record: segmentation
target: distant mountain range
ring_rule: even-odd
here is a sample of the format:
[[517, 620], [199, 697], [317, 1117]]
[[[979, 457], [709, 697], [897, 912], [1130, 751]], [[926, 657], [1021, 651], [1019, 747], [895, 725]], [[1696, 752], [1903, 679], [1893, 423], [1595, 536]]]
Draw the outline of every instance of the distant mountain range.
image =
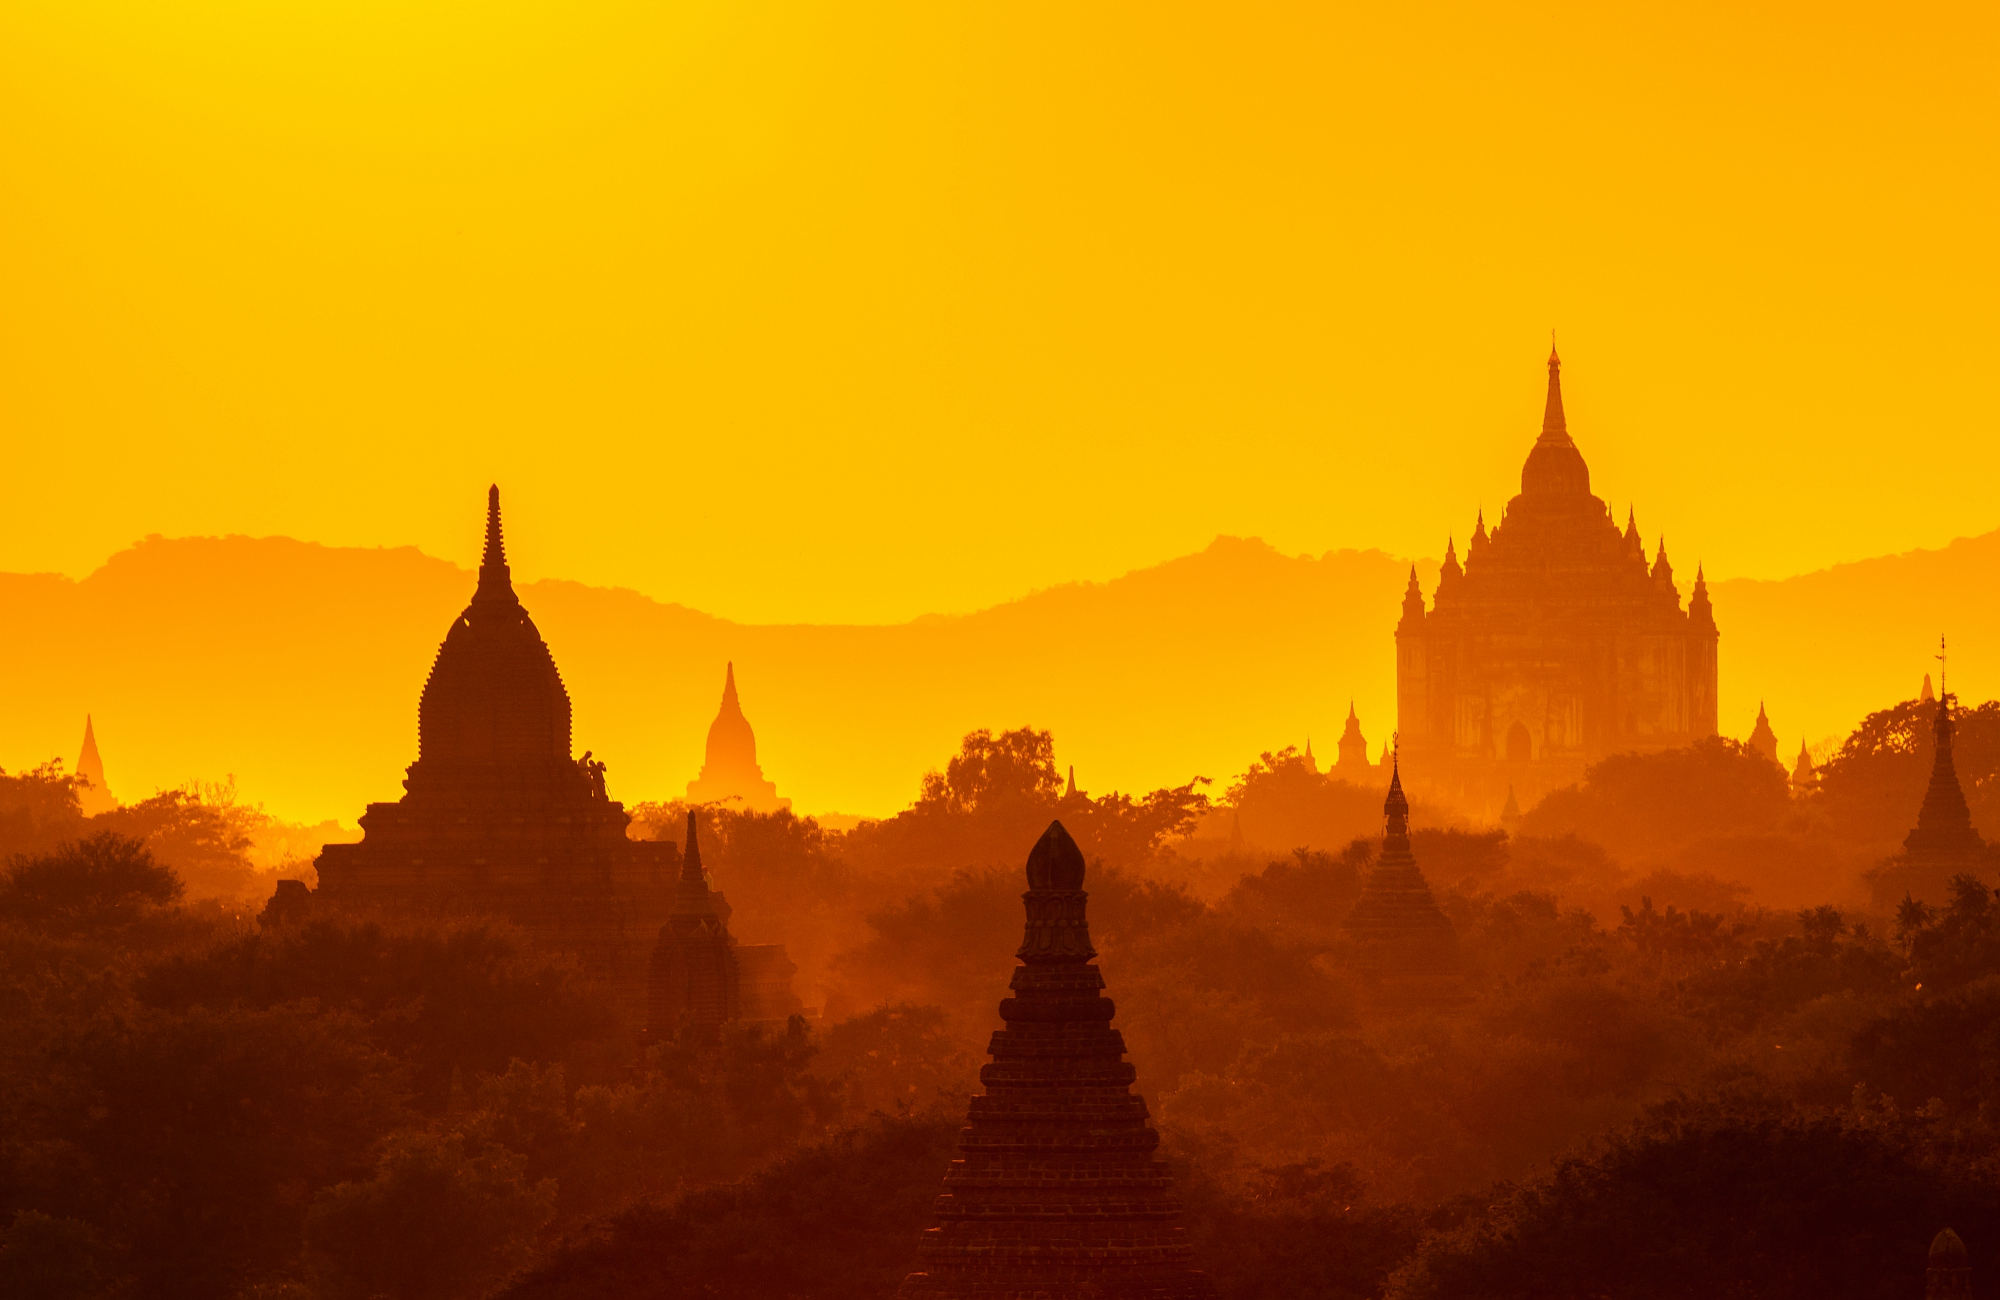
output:
[[[1049, 728], [1085, 790], [1143, 790], [1205, 774], [1221, 789], [1261, 751], [1307, 742], [1329, 760], [1351, 697], [1374, 750], [1393, 726], [1394, 623], [1411, 562], [1371, 550], [1288, 557], [1259, 541], [1223, 537], [1204, 550], [1105, 582], [1062, 585], [975, 613], [883, 626], [741, 625], [626, 590], [540, 580], [518, 590], [552, 648], [574, 700], [576, 748], [608, 761], [612, 794], [629, 802], [677, 796], [697, 770], [727, 661], [733, 660], [765, 772], [800, 810], [888, 813], [914, 798], [922, 771], [943, 764], [967, 730], [1032, 725]], [[415, 755], [417, 698], [439, 639], [474, 587], [471, 572], [411, 549], [334, 548], [284, 538], [147, 538], [80, 582], [49, 575], [0, 575], [0, 675], [8, 704], [0, 717], [0, 764], [12, 770], [59, 755], [73, 764], [86, 710], [93, 712], [112, 790], [124, 797], [233, 772], [244, 795], [293, 820], [354, 819], [368, 801], [396, 797], [402, 769]], [[1721, 630], [1723, 731], [1743, 736], [1763, 698], [1786, 748], [1842, 734], [1867, 711], [1914, 694], [1942, 632], [1952, 634], [1954, 689], [1981, 699], [2000, 677], [2000, 613], [1988, 597], [2000, 575], [2000, 531], [1935, 549], [1873, 559], [1784, 580], [1711, 583]], [[1418, 563], [1428, 591], [1436, 562]]]

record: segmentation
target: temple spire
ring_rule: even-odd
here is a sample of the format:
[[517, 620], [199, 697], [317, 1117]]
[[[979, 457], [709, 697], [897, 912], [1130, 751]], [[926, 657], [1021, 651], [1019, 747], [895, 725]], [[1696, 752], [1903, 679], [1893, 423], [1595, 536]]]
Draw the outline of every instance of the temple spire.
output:
[[511, 572], [506, 560], [502, 531], [499, 490], [496, 484], [489, 486], [486, 533], [475, 599], [481, 598], [515, 600], [515, 595], [511, 586]]
[[1552, 335], [1552, 346], [1548, 361], [1548, 385], [1541, 441], [1569, 442], [1560, 383], [1560, 357], [1555, 349]]
[[687, 815], [686, 839], [682, 862], [681, 883], [685, 885], [700, 885], [705, 891], [707, 884], [707, 878], [703, 867], [698, 840], [697, 814], [691, 809]]

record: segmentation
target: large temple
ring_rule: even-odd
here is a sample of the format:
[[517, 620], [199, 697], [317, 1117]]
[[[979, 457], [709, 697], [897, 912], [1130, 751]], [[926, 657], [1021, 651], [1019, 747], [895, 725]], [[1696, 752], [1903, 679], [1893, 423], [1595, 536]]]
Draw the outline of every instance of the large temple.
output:
[[1028, 856], [1025, 933], [1008, 997], [999, 1006], [1004, 1026], [990, 1040], [991, 1063], [980, 1070], [985, 1092], [971, 1100], [967, 1123], [936, 1204], [936, 1222], [919, 1244], [918, 1265], [898, 1293], [905, 1300], [1207, 1300], [1215, 1294], [1206, 1276], [1195, 1269], [1170, 1171], [1155, 1153], [1159, 1141], [1142, 1098], [1131, 1092], [1136, 1070], [1126, 1059], [1087, 926], [1084, 856], [1060, 822], [1052, 822]]
[[310, 906], [424, 915], [487, 914], [506, 918], [537, 939], [577, 953], [590, 973], [610, 986], [628, 1017], [635, 1022], [646, 1013], [653, 951], [679, 897], [681, 854], [673, 843], [628, 839], [629, 815], [606, 791], [604, 764], [571, 754], [571, 702], [549, 649], [513, 589], [503, 543], [498, 488], [489, 489], [485, 546], [474, 596], [448, 629], [420, 698], [417, 760], [408, 767], [401, 799], [370, 804], [360, 819], [360, 842], [325, 845], [317, 858], [318, 888], [308, 897], [298, 882], [285, 882], [266, 917], [279, 921]]
[[687, 785], [687, 798], [690, 803], [728, 803], [738, 810], [766, 813], [786, 811], [791, 800], [778, 797], [775, 784], [765, 779], [757, 760], [755, 735], [740, 706], [732, 662], [727, 665], [721, 705], [707, 735], [704, 763], [696, 779]]
[[1604, 501], [1591, 493], [1588, 467], [1566, 428], [1558, 356], [1551, 350], [1543, 426], [1522, 470], [1521, 490], [1489, 533], [1480, 516], [1462, 564], [1450, 544], [1428, 610], [1413, 568], [1397, 630], [1399, 726], [1402, 750], [1425, 775], [1427, 788], [1477, 815], [1496, 815], [1510, 785], [1530, 804], [1553, 788], [1576, 781], [1590, 764], [1613, 753], [1684, 746], [1717, 732], [1717, 629], [1704, 578], [1698, 573], [1685, 609], [1662, 541], [1649, 566], [1633, 514], [1621, 532]]

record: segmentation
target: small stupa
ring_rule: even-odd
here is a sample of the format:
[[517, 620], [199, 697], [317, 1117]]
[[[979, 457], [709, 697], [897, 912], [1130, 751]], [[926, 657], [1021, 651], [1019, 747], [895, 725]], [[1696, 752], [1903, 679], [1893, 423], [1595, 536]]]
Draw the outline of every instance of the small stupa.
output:
[[729, 908], [722, 895], [712, 889], [701, 862], [696, 812], [690, 810], [676, 894], [669, 920], [661, 927], [651, 961], [647, 1024], [649, 1034], [668, 1035], [689, 1030], [708, 1033], [739, 1017], [741, 1008], [741, 976], [728, 928]]
[[1454, 927], [1438, 905], [1413, 855], [1409, 835], [1410, 806], [1401, 785], [1399, 759], [1395, 761], [1385, 807], [1385, 829], [1381, 853], [1342, 929], [1351, 949], [1353, 967], [1388, 1000], [1422, 1002], [1451, 1000], [1460, 994], [1461, 964]]
[[1971, 1271], [1968, 1252], [1964, 1242], [1953, 1229], [1946, 1227], [1935, 1236], [1928, 1253], [1925, 1292], [1925, 1300], [1969, 1300], [1972, 1294]]
[[1803, 796], [1811, 791], [1815, 775], [1815, 769], [1808, 746], [1803, 739], [1790, 775], [1790, 787], [1794, 796]]
[[87, 714], [86, 727], [76, 768], [77, 784], [76, 791], [80, 809], [85, 816], [95, 816], [115, 809], [120, 805], [110, 791], [95, 736], [93, 719]]
[[1762, 702], [1760, 701], [1759, 712], [1745, 747], [1761, 755], [1774, 764], [1778, 764], [1778, 741]]
[[1004, 1026], [990, 1039], [991, 1062], [980, 1071], [985, 1091], [970, 1102], [966, 1127], [936, 1203], [936, 1221], [919, 1244], [917, 1266], [897, 1292], [905, 1300], [1205, 1300], [1215, 1295], [1207, 1276], [1196, 1270], [1170, 1172], [1155, 1152], [1159, 1142], [1142, 1098], [1130, 1091], [1136, 1076], [1113, 1018], [1087, 927], [1084, 855], [1059, 821], [1052, 822], [1027, 858], [1026, 928], [1008, 998], [999, 1005]]
[[1985, 857], [1985, 843], [1972, 824], [1970, 811], [1955, 769], [1952, 742], [1951, 696], [1942, 693], [1935, 703], [1933, 768], [1915, 825], [1904, 840], [1903, 858], [1913, 867], [1947, 874], [1972, 868]]

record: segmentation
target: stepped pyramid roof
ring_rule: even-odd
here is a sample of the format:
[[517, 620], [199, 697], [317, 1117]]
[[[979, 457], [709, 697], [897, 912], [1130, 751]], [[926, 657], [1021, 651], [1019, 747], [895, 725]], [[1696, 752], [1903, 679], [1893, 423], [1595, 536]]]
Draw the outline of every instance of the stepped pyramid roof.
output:
[[995, 1300], [1206, 1300], [1215, 1294], [1205, 1275], [1194, 1269], [1170, 1172], [1155, 1152], [1159, 1141], [1142, 1098], [1131, 1092], [1136, 1070], [1126, 1059], [1087, 927], [1083, 855], [1059, 821], [1053, 821], [1027, 858], [1026, 930], [1008, 998], [999, 1007], [1005, 1025], [991, 1037], [991, 1062], [980, 1071], [985, 1093], [972, 1099], [958, 1150], [936, 1203], [937, 1218], [919, 1246], [918, 1269], [905, 1279], [898, 1296]]

